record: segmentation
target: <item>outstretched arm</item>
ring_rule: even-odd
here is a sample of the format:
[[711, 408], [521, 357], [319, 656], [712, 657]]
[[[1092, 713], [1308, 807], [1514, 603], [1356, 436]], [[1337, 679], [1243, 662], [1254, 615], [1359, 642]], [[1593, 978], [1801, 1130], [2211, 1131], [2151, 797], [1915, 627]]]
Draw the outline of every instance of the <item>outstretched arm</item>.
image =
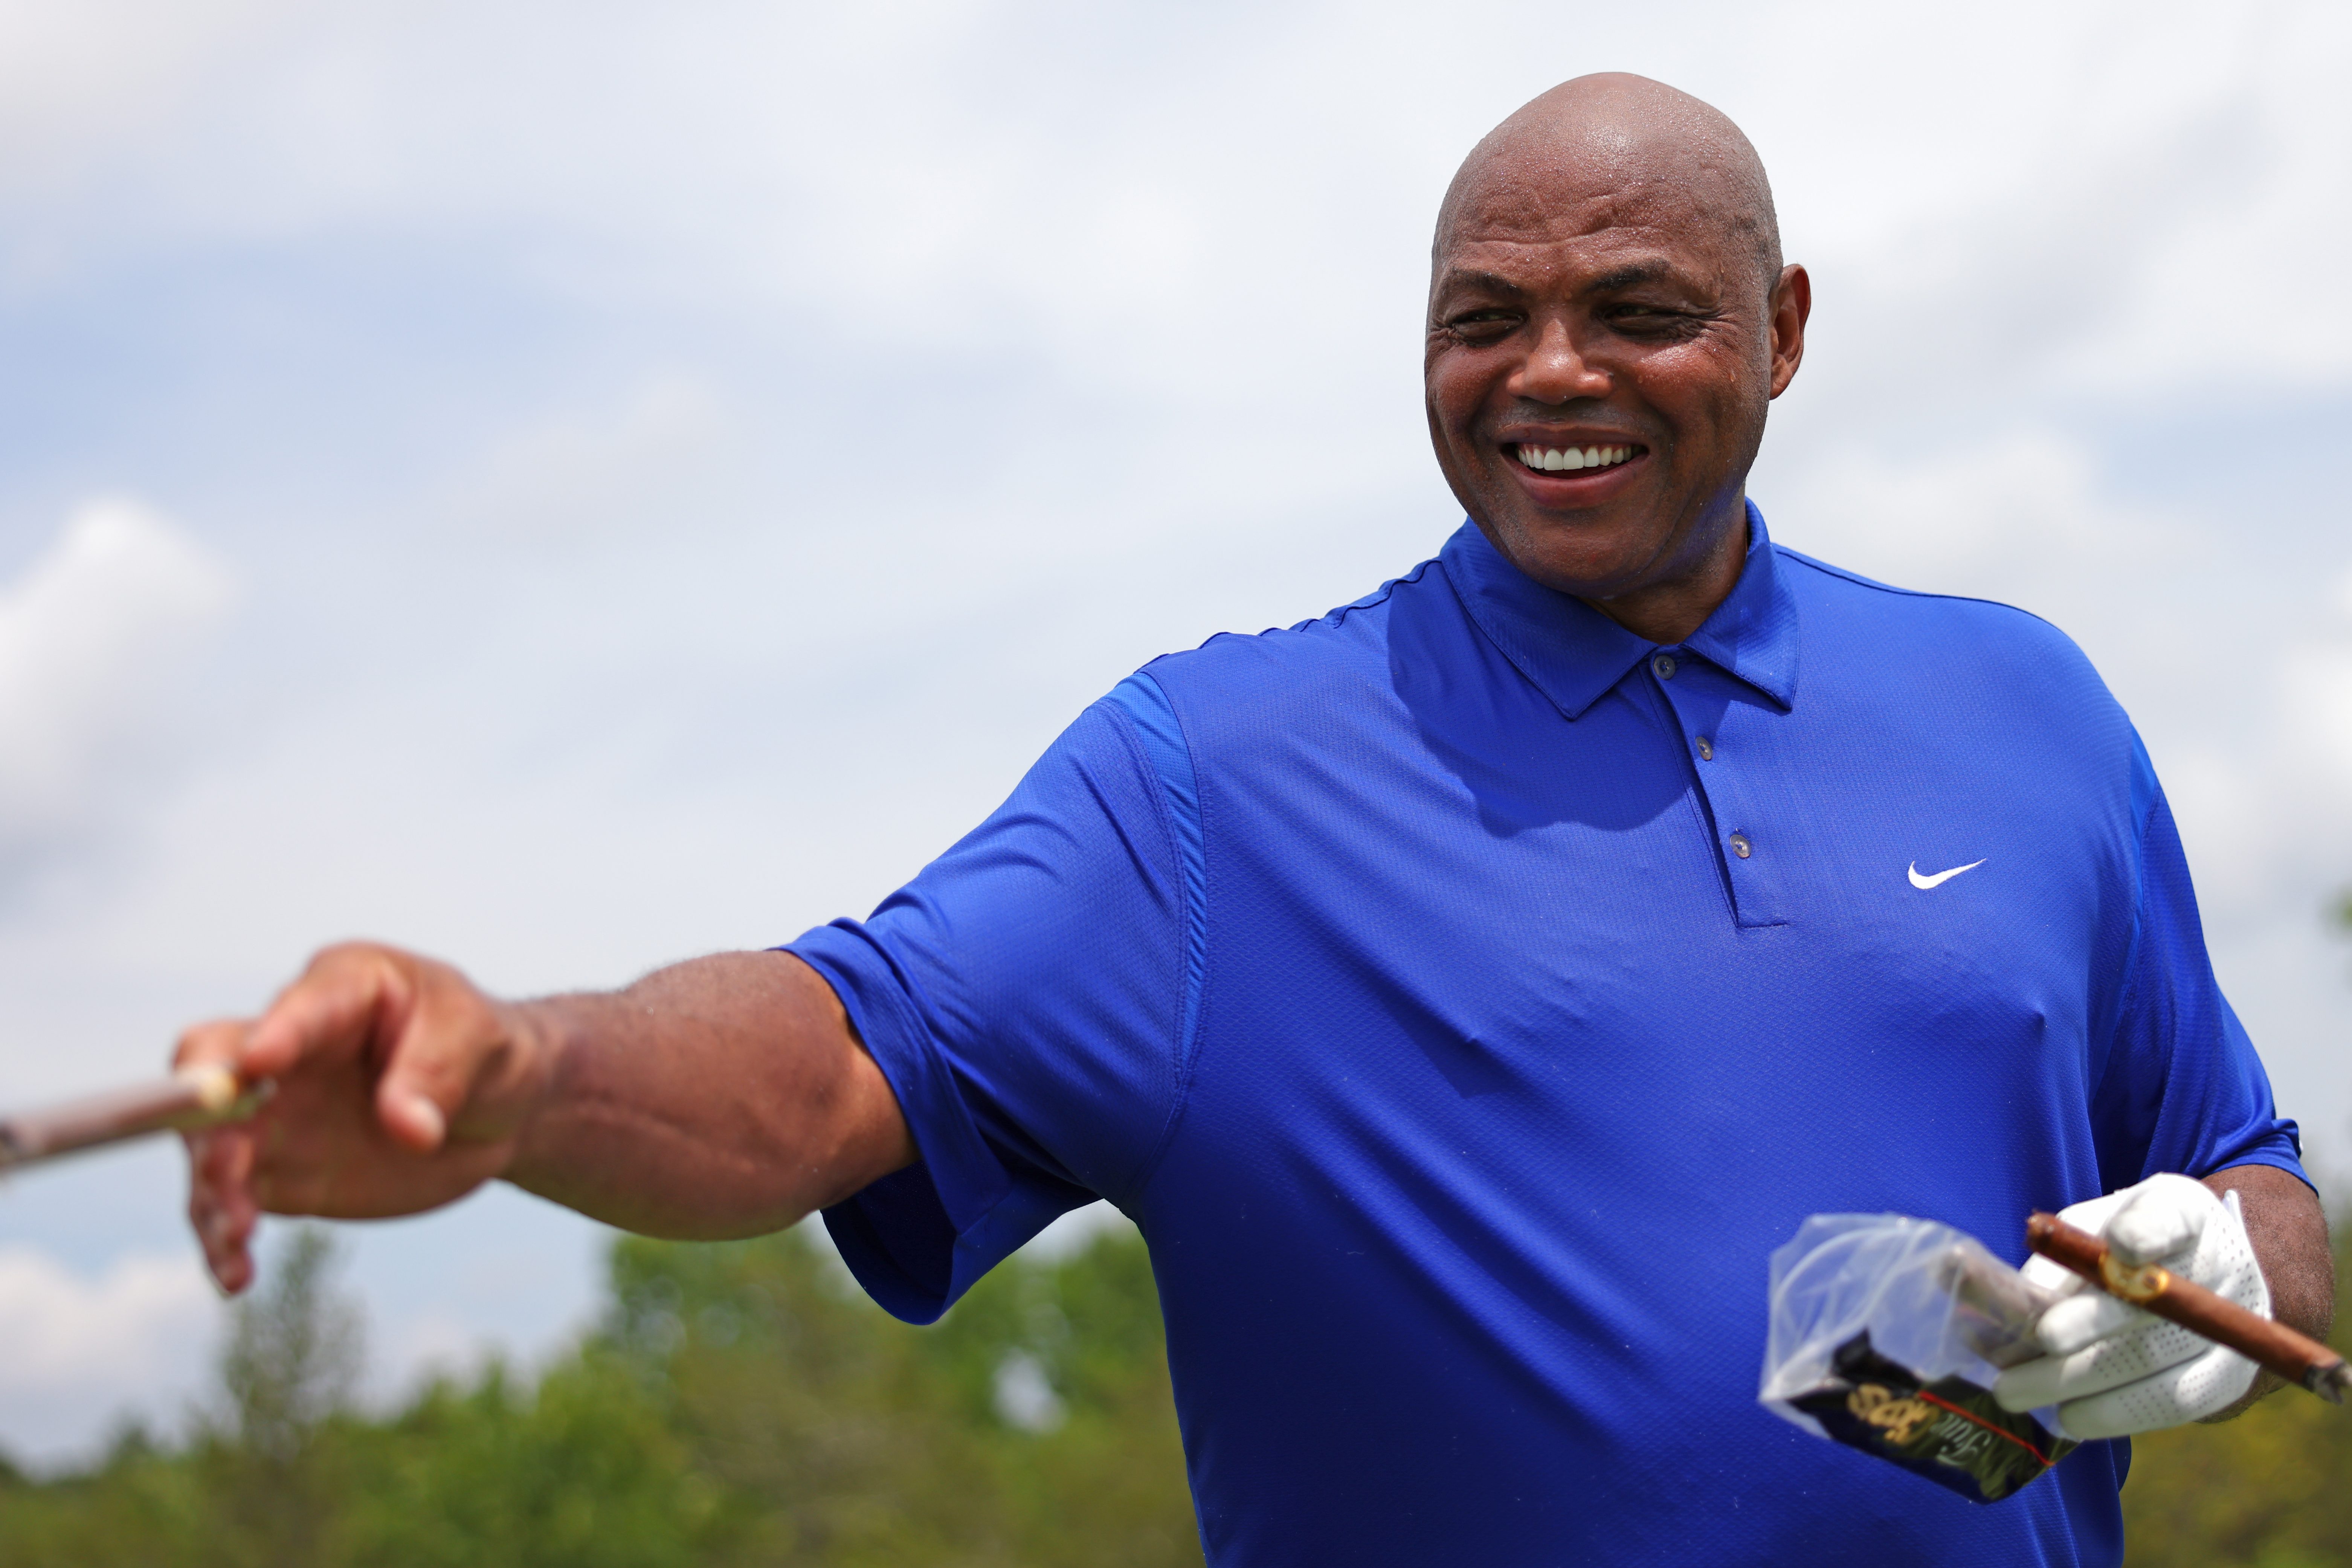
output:
[[202, 1025], [181, 1039], [179, 1063], [226, 1062], [247, 1079], [276, 1079], [278, 1092], [252, 1121], [191, 1136], [191, 1218], [216, 1280], [234, 1292], [252, 1280], [249, 1242], [261, 1212], [373, 1218], [429, 1210], [498, 1177], [625, 1228], [669, 1237], [723, 1237], [774, 1231], [913, 1162], [917, 1154], [894, 1096], [826, 983], [799, 960], [780, 952], [726, 953], [672, 966], [620, 991], [509, 1004], [486, 995], [452, 967], [386, 946], [350, 944], [323, 951], [259, 1019]]

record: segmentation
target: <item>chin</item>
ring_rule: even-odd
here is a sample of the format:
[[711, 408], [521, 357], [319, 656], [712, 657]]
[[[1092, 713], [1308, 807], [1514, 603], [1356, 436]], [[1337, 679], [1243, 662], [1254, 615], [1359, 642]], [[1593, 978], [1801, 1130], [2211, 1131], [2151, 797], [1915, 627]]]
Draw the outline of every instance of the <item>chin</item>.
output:
[[1649, 539], [1629, 540], [1605, 523], [1511, 517], [1486, 530], [1501, 552], [1526, 574], [1556, 590], [1589, 596], [1604, 596], [1620, 589], [1656, 555], [1656, 542]]

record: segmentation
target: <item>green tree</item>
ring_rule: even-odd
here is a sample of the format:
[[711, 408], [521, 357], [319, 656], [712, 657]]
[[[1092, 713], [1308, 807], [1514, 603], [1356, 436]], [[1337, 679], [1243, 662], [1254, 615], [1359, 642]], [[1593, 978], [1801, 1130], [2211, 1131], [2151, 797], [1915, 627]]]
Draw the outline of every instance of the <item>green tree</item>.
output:
[[222, 1360], [218, 1409], [177, 1447], [132, 1427], [89, 1473], [42, 1483], [0, 1473], [0, 1568], [194, 1568], [298, 1562], [324, 1568], [796, 1567], [1199, 1563], [1148, 1257], [1130, 1230], [1049, 1266], [1017, 1260], [990, 1276], [937, 1327], [909, 1330], [865, 1302], [827, 1252], [803, 1231], [718, 1247], [621, 1240], [613, 1251], [611, 1303], [597, 1331], [532, 1382], [495, 1364], [468, 1382], [436, 1382], [391, 1416], [371, 1420], [347, 1408], [357, 1353], [356, 1319], [330, 1287], [332, 1258], [321, 1235], [299, 1239], [260, 1298], [240, 1311]]
[[329, 1232], [315, 1225], [299, 1227], [277, 1259], [261, 1291], [236, 1306], [218, 1371], [227, 1407], [227, 1425], [206, 1432], [198, 1451], [234, 1533], [243, 1538], [248, 1563], [304, 1568], [320, 1561], [324, 1534], [336, 1511], [341, 1483], [334, 1444], [320, 1441], [326, 1424], [347, 1411], [363, 1367], [363, 1328], [360, 1306], [331, 1287], [338, 1251]]
[[[2124, 1493], [2128, 1561], [2133, 1568], [2315, 1568], [2352, 1563], [2352, 1513], [2344, 1504], [2352, 1485], [2352, 1413], [2292, 1388], [2273, 1395], [2237, 1419], [2216, 1426], [2191, 1425], [2135, 1438], [2132, 1468]], [[2339, 1235], [2336, 1247], [2337, 1324], [2352, 1323], [2352, 1249]]]
[[[2124, 1496], [2129, 1561], [2134, 1568], [2308, 1568], [2352, 1563], [2352, 1516], [2343, 1506], [2352, 1484], [2352, 1410], [2336, 1408], [2291, 1389], [2273, 1396], [2237, 1420], [2216, 1426], [2192, 1426], [2136, 1439], [2133, 1466]], [[2352, 1329], [2352, 1245], [2339, 1233], [2336, 1244], [2337, 1342]], [[2352, 889], [2330, 902], [2327, 922], [2343, 934], [2352, 935]]]
[[[1141, 1240], [1130, 1231], [1100, 1238], [1077, 1257], [1050, 1267], [1018, 1261], [990, 1275], [937, 1327], [914, 1331], [890, 1321], [856, 1293], [836, 1263], [797, 1233], [727, 1246], [687, 1247], [625, 1240], [615, 1249], [614, 1308], [604, 1342], [668, 1401], [672, 1422], [742, 1510], [741, 1561], [792, 1564], [1019, 1563], [1041, 1568], [1115, 1561], [1141, 1567], [1201, 1562], [1172, 1411], [1156, 1293]], [[1055, 1420], [1004, 1398], [1007, 1368], [1025, 1367], [1049, 1394]]]

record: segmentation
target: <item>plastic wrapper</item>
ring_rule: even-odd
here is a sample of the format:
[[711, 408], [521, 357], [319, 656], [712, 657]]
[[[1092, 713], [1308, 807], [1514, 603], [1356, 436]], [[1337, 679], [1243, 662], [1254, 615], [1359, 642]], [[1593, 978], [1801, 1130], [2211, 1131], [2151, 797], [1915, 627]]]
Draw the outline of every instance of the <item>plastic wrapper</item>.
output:
[[2032, 1481], [2075, 1447], [2034, 1413], [2005, 1412], [1988, 1392], [2000, 1370], [2041, 1354], [2031, 1331], [2041, 1311], [2055, 1299], [1961, 1231], [1930, 1221], [1894, 1215], [1812, 1215], [1771, 1258], [1768, 1347], [1759, 1397], [1766, 1407], [1815, 1434], [1885, 1459], [1980, 1503], [1999, 1501]]

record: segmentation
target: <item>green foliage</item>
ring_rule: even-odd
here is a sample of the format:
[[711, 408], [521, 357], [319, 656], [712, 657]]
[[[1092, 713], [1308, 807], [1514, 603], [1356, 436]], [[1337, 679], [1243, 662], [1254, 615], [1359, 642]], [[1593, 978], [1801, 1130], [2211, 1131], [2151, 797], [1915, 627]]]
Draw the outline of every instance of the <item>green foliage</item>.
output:
[[[2132, 1467], [2124, 1493], [2128, 1568], [2328, 1568], [2352, 1561], [2352, 1408], [2337, 1408], [2298, 1390], [2282, 1390], [2230, 1423], [2178, 1427], [2135, 1439]], [[2352, 1247], [2338, 1237], [2336, 1324], [2352, 1328]]]
[[[221, 1357], [221, 1405], [176, 1447], [127, 1426], [88, 1474], [38, 1482], [0, 1464], [0, 1568], [1013, 1568], [1199, 1563], [1149, 1260], [1134, 1234], [1111, 1234], [1066, 1262], [997, 1268], [937, 1328], [905, 1328], [869, 1307], [826, 1254], [796, 1232], [717, 1247], [628, 1240], [613, 1247], [611, 1301], [598, 1331], [532, 1383], [495, 1365], [466, 1383], [435, 1383], [391, 1416], [362, 1417], [345, 1404], [359, 1363], [356, 1312], [330, 1288], [331, 1251], [323, 1232], [305, 1232], [237, 1319]], [[2137, 1439], [2124, 1498], [2133, 1568], [2318, 1568], [2352, 1560], [2352, 1414], [2288, 1391], [2220, 1427], [2182, 1427]], [[2337, 1264], [2352, 1299], [2352, 1247]]]
[[356, 1317], [328, 1287], [331, 1258], [322, 1233], [306, 1233], [237, 1321], [222, 1360], [223, 1407], [175, 1447], [129, 1428], [89, 1473], [42, 1483], [0, 1468], [0, 1568], [289, 1564], [333, 1568], [612, 1568], [970, 1565], [1197, 1564], [1200, 1561], [1171, 1409], [1155, 1291], [1142, 1245], [1131, 1233], [1106, 1237], [1066, 1262], [1001, 1268], [937, 1327], [912, 1331], [865, 1303], [825, 1253], [797, 1233], [716, 1247], [622, 1240], [613, 1252], [611, 1303], [601, 1329], [532, 1384], [494, 1365], [468, 1383], [436, 1383], [393, 1415], [369, 1420], [345, 1407], [358, 1353]]
[[[712, 1247], [624, 1240], [614, 1248], [610, 1307], [599, 1330], [532, 1384], [495, 1364], [467, 1383], [437, 1382], [388, 1417], [364, 1418], [345, 1406], [359, 1352], [355, 1316], [330, 1287], [331, 1248], [317, 1232], [298, 1240], [258, 1300], [241, 1309], [221, 1362], [223, 1405], [176, 1447], [127, 1426], [89, 1472], [44, 1483], [0, 1463], [0, 1568], [228, 1568], [300, 1563], [305, 1568], [1012, 1568], [1199, 1564], [1148, 1258], [1131, 1233], [1108, 1236], [1062, 1264], [1000, 1268], [936, 1328], [911, 1331], [865, 1303], [829, 1257], [797, 1233]], [[2138, 1439], [2125, 1500], [2133, 1568], [2310, 1568], [2352, 1562], [2352, 1414], [2288, 1390], [2226, 1426], [2186, 1427]]]

